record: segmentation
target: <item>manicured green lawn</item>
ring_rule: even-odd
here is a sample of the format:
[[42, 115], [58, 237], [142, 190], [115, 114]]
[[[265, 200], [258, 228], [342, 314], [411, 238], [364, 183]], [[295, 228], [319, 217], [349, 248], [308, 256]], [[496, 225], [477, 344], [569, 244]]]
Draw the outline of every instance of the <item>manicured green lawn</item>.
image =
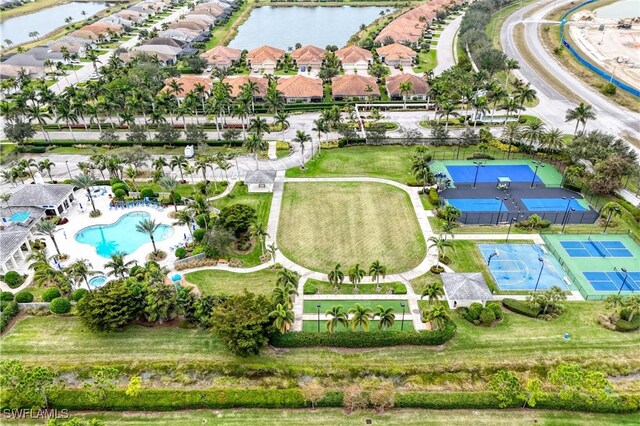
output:
[[324, 281], [320, 281], [313, 279], [308, 279], [304, 286], [311, 285], [315, 286], [318, 290], [316, 294], [386, 294], [396, 286], [400, 286], [405, 288], [403, 283], [380, 283], [380, 291], [376, 291], [376, 284], [362, 284], [358, 285], [358, 293], [354, 291], [354, 286], [346, 280], [340, 285], [338, 290], [335, 289], [333, 284]]
[[432, 44], [431, 50], [428, 52], [421, 52], [418, 54], [419, 64], [413, 68], [414, 73], [423, 73], [431, 70], [435, 68], [437, 64], [436, 50], [435, 45], [437, 42]]
[[304, 300], [303, 311], [306, 314], [317, 314], [317, 305], [320, 304], [320, 312], [322, 317], [326, 311], [330, 310], [332, 307], [340, 305], [347, 311], [353, 307], [358, 303], [364, 307], [367, 307], [371, 309], [375, 312], [378, 305], [382, 306], [384, 308], [393, 308], [395, 313], [401, 313], [402, 311], [401, 303], [404, 303], [406, 312], [408, 312], [407, 300], [364, 300], [360, 301], [356, 300], [345, 300], [336, 299], [332, 300]]
[[[188, 183], [189, 184], [179, 184], [176, 189], [176, 192], [182, 197], [194, 198], [196, 191], [198, 191], [196, 185]], [[140, 181], [136, 181], [136, 187], [139, 191], [145, 188], [150, 188], [156, 193], [160, 193], [167, 192], [159, 184], [154, 182]], [[217, 183], [218, 190], [216, 191], [212, 181], [210, 187], [211, 194], [215, 194], [223, 192], [226, 187], [226, 183]], [[126, 180], [127, 184], [133, 189], [133, 184], [131, 180]], [[188, 176], [185, 176], [185, 180], [189, 181], [188, 180]]]
[[[442, 369], [450, 371], [468, 368], [496, 368], [517, 366], [524, 369], [539, 365], [566, 362], [601, 365], [614, 365], [622, 371], [638, 371], [640, 367], [637, 350], [640, 345], [640, 332], [620, 333], [607, 330], [597, 324], [597, 317], [605, 311], [602, 302], [566, 302], [567, 311], [559, 318], [549, 322], [508, 313], [502, 322], [493, 328], [477, 327], [454, 315], [458, 328], [456, 335], [443, 349], [436, 352], [420, 347], [369, 349], [363, 352], [339, 351], [331, 349], [290, 349], [284, 352], [267, 350], [259, 357], [250, 358], [252, 368], [273, 368], [291, 371], [348, 374], [361, 368], [370, 371], [406, 371], [415, 374]], [[131, 326], [124, 331], [115, 333], [93, 333], [86, 329], [77, 317], [46, 316], [25, 318], [16, 324], [0, 341], [3, 359], [19, 359], [30, 364], [85, 368], [93, 363], [148, 364], [152, 362], [178, 362], [182, 364], [201, 361], [221, 368], [247, 366], [247, 360], [233, 357], [212, 332], [176, 328]], [[563, 339], [563, 333], [570, 333], [570, 340]]]
[[[412, 320], [405, 318], [404, 325], [401, 324], [401, 319], [397, 319], [392, 326], [390, 330], [399, 331], [412, 331], [413, 327]], [[317, 332], [318, 328], [318, 322], [313, 320], [304, 320], [303, 323], [303, 331], [313, 332]], [[369, 331], [379, 331], [379, 321], [370, 320], [369, 327]], [[326, 325], [328, 321], [320, 320], [320, 332], [326, 332], [327, 330]], [[343, 331], [352, 330], [350, 324], [347, 328], [341, 324], [337, 326], [336, 331]], [[321, 314], [321, 319], [323, 316], [321, 312]]]
[[[532, 424], [562, 426], [605, 425], [636, 425], [638, 421], [638, 414], [623, 415], [532, 410], [441, 410], [395, 409], [378, 415], [370, 410], [357, 411], [346, 415], [342, 409], [333, 409], [322, 408], [314, 410], [238, 409], [232, 410], [194, 410], [174, 412], [159, 412], [87, 413], [71, 416], [88, 421], [95, 418], [108, 426], [142, 426], [147, 425], [170, 426], [189, 426], [200, 424], [239, 426], [253, 425], [270, 426], [282, 426], [282, 424], [315, 426], [338, 425], [364, 425], [367, 419], [372, 419], [373, 425], [403, 426], [408, 425], [425, 425], [428, 418], [428, 425], [465, 426], [473, 425], [504, 426]], [[13, 425], [28, 425], [43, 424], [42, 420], [20, 420], [7, 423]]]
[[288, 258], [299, 264], [317, 271], [329, 272], [338, 263], [342, 264], [346, 276], [349, 268], [359, 262], [362, 269], [367, 269], [373, 261], [378, 260], [387, 267], [387, 273], [406, 271], [418, 265], [425, 255], [425, 244], [412, 206], [405, 192], [389, 185], [374, 183], [306, 183], [286, 183], [284, 192], [278, 232], [279, 247]]
[[244, 289], [255, 293], [269, 295], [276, 283], [276, 272], [270, 269], [266, 269], [250, 273], [238, 273], [226, 271], [214, 270], [203, 270], [189, 273], [185, 275], [185, 279], [189, 282], [196, 285], [204, 293], [211, 294], [223, 292], [229, 294], [233, 294], [242, 293]]

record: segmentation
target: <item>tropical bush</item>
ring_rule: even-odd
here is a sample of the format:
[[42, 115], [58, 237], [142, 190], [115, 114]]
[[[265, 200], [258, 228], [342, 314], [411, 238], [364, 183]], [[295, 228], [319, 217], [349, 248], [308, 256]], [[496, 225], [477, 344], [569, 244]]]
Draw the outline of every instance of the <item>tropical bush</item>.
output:
[[393, 294], [407, 294], [407, 290], [405, 285], [401, 283], [395, 283], [392, 290]]
[[532, 306], [524, 301], [517, 300], [509, 298], [502, 299], [503, 306], [513, 312], [517, 313], [534, 318], [538, 317], [541, 311], [541, 307]]
[[3, 301], [13, 301], [14, 299], [14, 297], [13, 293], [9, 292], [3, 292], [1, 293], [0, 294], [0, 300]]
[[4, 307], [0, 316], [0, 332], [4, 331], [10, 320], [18, 314], [19, 310], [18, 303], [15, 301], [10, 301]]
[[187, 256], [187, 252], [185, 248], [184, 247], [180, 247], [175, 250], [175, 255], [178, 259], [182, 259], [186, 257]]
[[303, 293], [306, 294], [316, 294], [318, 291], [318, 289], [313, 283], [305, 282], [303, 289]]
[[33, 294], [27, 291], [21, 291], [15, 295], [15, 301], [18, 303], [31, 303], [34, 299], [34, 298]]
[[118, 199], [123, 199], [126, 195], [126, 191], [123, 189], [118, 189], [114, 191], [114, 197]]
[[429, 202], [434, 206], [439, 206], [439, 202], [440, 202], [438, 193], [436, 189], [435, 188], [431, 188], [429, 191], [428, 196]]
[[75, 290], [70, 294], [69, 299], [76, 302], [80, 300], [89, 293], [88, 289], [80, 288]]
[[156, 195], [152, 189], [150, 188], [143, 188], [140, 192], [140, 196], [143, 198], [154, 198]]
[[60, 292], [57, 288], [53, 287], [47, 289], [43, 292], [41, 297], [44, 302], [50, 302], [55, 299], [61, 297], [61, 293]]
[[24, 279], [22, 275], [15, 271], [9, 271], [4, 275], [3, 280], [11, 289], [16, 288], [20, 286], [24, 281]]
[[71, 303], [67, 299], [60, 297], [53, 299], [50, 303], [50, 311], [55, 314], [64, 314], [68, 313], [71, 309]]
[[112, 184], [111, 189], [112, 191], [115, 195], [116, 191], [121, 190], [125, 191], [125, 193], [128, 193], [128, 189], [126, 184], [124, 183], [117, 183], [113, 185]]

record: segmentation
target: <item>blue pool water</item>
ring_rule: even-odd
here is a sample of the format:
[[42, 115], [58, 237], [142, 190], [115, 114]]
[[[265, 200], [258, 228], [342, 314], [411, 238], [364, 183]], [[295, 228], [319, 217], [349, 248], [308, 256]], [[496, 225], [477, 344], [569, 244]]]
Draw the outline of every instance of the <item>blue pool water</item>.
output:
[[[497, 183], [498, 177], [508, 177], [513, 182], [531, 182], [535, 172], [526, 164], [520, 165], [486, 165], [480, 168], [478, 172], [477, 183]], [[476, 172], [476, 165], [447, 165], [446, 168], [454, 183], [473, 183]], [[540, 176], [536, 176], [535, 181], [541, 182]]]
[[[521, 198], [522, 202], [529, 211], [566, 211], [567, 207], [568, 201], [561, 198]], [[574, 199], [569, 201], [569, 206], [577, 211], [586, 211], [587, 209], [577, 200]]]
[[[136, 231], [136, 225], [144, 219], [150, 218], [149, 214], [145, 212], [132, 212], [122, 216], [117, 222], [109, 225], [100, 225], [87, 227], [78, 232], [75, 236], [76, 241], [80, 243], [92, 245], [100, 256], [108, 258], [113, 254], [119, 252], [123, 252], [127, 254], [131, 254], [141, 246], [151, 241], [147, 234]], [[160, 225], [154, 234], [154, 238], [157, 243], [170, 237], [173, 233], [173, 227], [168, 225]]]
[[506, 208], [504, 204], [501, 200], [497, 200], [493, 198], [486, 199], [447, 199], [448, 203], [453, 206], [464, 212], [469, 212], [500, 211], [498, 210], [506, 211]]
[[23, 212], [17, 212], [12, 214], [12, 215], [9, 219], [10, 222], [23, 222], [27, 220], [30, 216], [30, 212], [21, 211]]
[[541, 257], [544, 265], [538, 286], [538, 290], [543, 290], [555, 285], [565, 290], [567, 287], [559, 271], [564, 271], [553, 256], [547, 256], [537, 244], [477, 244], [485, 260], [488, 261], [490, 255], [497, 250], [498, 254], [492, 258], [489, 268], [493, 277], [501, 290], [534, 290], [541, 267], [541, 262], [537, 259]]
[[107, 277], [103, 275], [99, 275], [91, 278], [88, 282], [89, 286], [93, 288], [97, 288], [100, 287], [106, 283]]

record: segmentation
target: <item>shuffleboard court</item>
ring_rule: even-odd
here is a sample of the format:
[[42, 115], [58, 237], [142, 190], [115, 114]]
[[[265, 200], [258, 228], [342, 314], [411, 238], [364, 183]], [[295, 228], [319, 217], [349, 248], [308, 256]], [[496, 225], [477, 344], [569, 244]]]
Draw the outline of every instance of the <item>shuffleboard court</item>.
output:
[[584, 272], [583, 275], [589, 282], [595, 291], [611, 292], [620, 290], [633, 292], [640, 291], [640, 272], [628, 272], [628, 275], [621, 271], [611, 271], [607, 272]]
[[522, 198], [521, 201], [529, 211], [566, 211], [567, 207], [574, 209], [576, 211], [584, 211], [588, 210], [576, 199], [568, 200], [570, 201], [560, 198]]
[[587, 240], [585, 241], [561, 241], [560, 244], [565, 250], [569, 256], [574, 257], [621, 257], [625, 258], [629, 257], [633, 257], [633, 255], [626, 247], [622, 241], [601, 241]]
[[[476, 165], [446, 165], [446, 168], [454, 183], [471, 183], [475, 181], [476, 170], [478, 174], [476, 182], [481, 183], [496, 183], [499, 177], [507, 177], [513, 182], [531, 182], [534, 176], [534, 171], [526, 164], [519, 164], [517, 165], [486, 165], [477, 169]], [[535, 181], [542, 182], [539, 176], [536, 176]]]

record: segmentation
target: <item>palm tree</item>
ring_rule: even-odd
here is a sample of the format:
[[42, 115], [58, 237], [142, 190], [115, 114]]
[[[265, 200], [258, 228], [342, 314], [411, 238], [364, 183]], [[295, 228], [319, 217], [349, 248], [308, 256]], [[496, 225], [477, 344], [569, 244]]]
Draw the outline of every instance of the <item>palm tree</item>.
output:
[[260, 169], [259, 168], [258, 157], [258, 153], [265, 150], [268, 146], [267, 142], [262, 139], [259, 134], [252, 134], [243, 142], [243, 147], [252, 154], [254, 155], [256, 164], [256, 170]]
[[368, 331], [369, 327], [369, 323], [371, 318], [372, 311], [369, 307], [364, 307], [357, 302], [354, 307], [348, 310], [352, 316], [350, 321], [351, 325], [353, 331], [359, 330], [360, 331]]
[[436, 268], [440, 266], [440, 258], [444, 257], [446, 248], [453, 247], [452, 241], [446, 240], [441, 234], [439, 237], [433, 236], [428, 238], [428, 249], [436, 248], [438, 257], [436, 264]]
[[444, 305], [432, 305], [426, 313], [425, 320], [431, 324], [433, 330], [442, 330], [447, 322], [450, 318], [447, 308]]
[[374, 315], [374, 318], [379, 317], [378, 329], [383, 330], [392, 328], [395, 321], [395, 316], [394, 311], [392, 307], [385, 308], [380, 305], [376, 307], [377, 311]]
[[349, 268], [348, 275], [349, 279], [354, 285], [354, 291], [358, 292], [358, 285], [366, 274], [364, 270], [360, 268], [359, 264], [357, 264], [350, 269]]
[[272, 292], [272, 300], [275, 305], [279, 303], [292, 308], [294, 299], [298, 294], [297, 289], [297, 277], [295, 282], [289, 281], [278, 281]]
[[427, 297], [429, 305], [431, 305], [439, 300], [439, 298], [444, 296], [444, 292], [442, 284], [439, 282], [431, 282], [426, 285], [421, 294], [421, 299]]
[[260, 242], [262, 256], [264, 256], [265, 248], [265, 238], [269, 236], [269, 235], [265, 226], [261, 223], [258, 222], [253, 225], [252, 230], [252, 235], [258, 238]]
[[92, 211], [95, 212], [97, 211], [95, 207], [94, 201], [91, 192], [91, 188], [96, 184], [95, 179], [91, 176], [87, 174], [81, 174], [72, 179], [73, 185], [81, 189], [85, 189], [86, 191], [92, 206]]
[[442, 111], [439, 116], [442, 117], [444, 116], [446, 121], [445, 122], [445, 131], [449, 130], [448, 129], [449, 120], [448, 120], [450, 116], [455, 116], [453, 117], [460, 115], [454, 110], [456, 109], [456, 105], [446, 100], [441, 103], [440, 109]]
[[154, 233], [158, 228], [161, 224], [156, 223], [154, 219], [148, 219], [148, 218], [139, 222], [136, 226], [136, 231], [148, 234], [151, 240], [153, 248], [153, 253], [157, 253], [157, 249], [155, 244]]
[[283, 111], [279, 111], [275, 114], [274, 119], [274, 124], [280, 127], [282, 139], [283, 143], [285, 139], [284, 134], [285, 130], [290, 126], [289, 120], [288, 122], [289, 115], [287, 114]]
[[92, 289], [89, 285], [88, 278], [93, 275], [97, 274], [97, 271], [92, 270], [92, 265], [88, 260], [84, 259], [78, 259], [67, 267], [65, 269], [68, 274], [76, 281], [83, 280], [89, 289]]
[[248, 105], [244, 102], [239, 101], [235, 103], [233, 115], [241, 119], [241, 123], [243, 136], [243, 140], [246, 140], [246, 136], [245, 121], [249, 116], [249, 109]]
[[333, 306], [330, 310], [326, 311], [325, 315], [330, 318], [327, 322], [326, 326], [329, 333], [333, 333], [339, 324], [346, 328], [348, 325], [348, 316], [346, 312], [344, 312], [342, 304], [337, 306]]
[[344, 273], [341, 269], [341, 265], [337, 263], [333, 270], [329, 272], [328, 277], [329, 282], [337, 289], [343, 282], [345, 277]]
[[512, 70], [515, 70], [520, 68], [517, 60], [512, 58], [507, 57], [504, 64], [505, 68], [505, 75], [506, 73], [505, 79], [504, 90], [506, 91], [508, 86], [510, 74]]
[[[311, 136], [309, 135], [305, 132], [301, 130], [297, 130], [295, 138], [292, 140], [295, 142], [300, 143], [301, 151], [301, 168], [305, 169], [304, 156], [304, 143], [307, 142], [311, 141]], [[313, 143], [312, 145], [312, 157], [313, 155]]]
[[174, 216], [175, 220], [174, 225], [186, 225], [187, 228], [191, 236], [193, 236], [191, 226], [194, 220], [192, 214], [187, 210], [182, 210], [177, 212], [176, 212]]
[[629, 316], [628, 321], [632, 323], [634, 318], [640, 311], [640, 296], [635, 295], [628, 298], [627, 299], [624, 304], [625, 309], [629, 311]]
[[370, 265], [369, 271], [369, 275], [370, 275], [372, 279], [376, 281], [376, 290], [379, 291], [380, 287], [379, 283], [380, 277], [385, 278], [387, 269], [386, 270], [386, 266], [381, 265], [379, 261], [377, 260]]
[[253, 132], [259, 136], [257, 137], [262, 137], [263, 133], [268, 132], [269, 127], [265, 119], [262, 119], [258, 117], [256, 117], [251, 120], [249, 124], [249, 130]]
[[51, 169], [55, 167], [55, 163], [52, 162], [48, 159], [44, 159], [38, 163], [38, 168], [40, 172], [43, 172], [45, 169], [47, 172], [51, 182], [53, 181], [51, 174]]
[[536, 148], [542, 145], [543, 140], [546, 135], [545, 126], [541, 121], [534, 121], [524, 128], [522, 132], [522, 136], [525, 140], [529, 142], [529, 150], [531, 151], [535, 143]]
[[564, 147], [564, 134], [559, 128], [555, 128], [550, 130], [544, 134], [542, 139], [540, 142], [545, 149], [556, 152], [561, 151]]
[[568, 109], [566, 113], [565, 122], [576, 121], [576, 125], [574, 131], [574, 137], [577, 133], [579, 124], [582, 123], [583, 125], [583, 132], [586, 128], [587, 121], [596, 119], [596, 114], [591, 105], [582, 102], [574, 109]]
[[277, 330], [282, 334], [284, 334], [289, 331], [295, 319], [295, 316], [292, 310], [291, 310], [279, 303], [278, 303], [273, 311], [269, 315], [272, 320], [273, 318], [273, 323]]
[[184, 155], [177, 155], [172, 157], [169, 163], [169, 166], [172, 171], [177, 167], [179, 171], [181, 180], [181, 182], [185, 182], [184, 181], [183, 169], [189, 164], [187, 159], [186, 159]]
[[605, 233], [611, 221], [614, 216], [619, 216], [623, 210], [621, 205], [616, 202], [609, 202], [604, 205], [600, 211], [600, 217], [607, 217], [604, 228], [603, 233]]
[[522, 137], [522, 131], [520, 126], [517, 121], [513, 121], [515, 122], [510, 122], [506, 124], [503, 130], [501, 137], [509, 143], [509, 147], [507, 155], [507, 159], [509, 159], [513, 143], [518, 140]]
[[401, 82], [399, 86], [399, 90], [403, 98], [403, 109], [406, 109], [407, 96], [408, 94], [413, 92], [413, 84], [410, 80], [405, 82]]
[[127, 253], [121, 252], [115, 252], [110, 257], [111, 260], [104, 265], [104, 269], [111, 269], [107, 273], [108, 276], [119, 276], [124, 279], [129, 272], [130, 267], [135, 265], [138, 262], [134, 261], [125, 262], [124, 259]]
[[533, 102], [536, 98], [537, 93], [535, 89], [531, 88], [529, 83], [517, 90], [516, 97], [519, 102], [520, 110], [524, 110], [524, 102]]
[[176, 190], [178, 186], [177, 180], [171, 176], [164, 176], [158, 182], [161, 188], [165, 191], [169, 192], [170, 199], [172, 200], [174, 206], [175, 212], [178, 212], [176, 198]]
[[50, 220], [42, 220], [36, 224], [36, 229], [37, 233], [48, 236], [52, 241], [59, 257], [61, 254], [55, 238], [55, 232], [57, 225], [56, 221]]
[[616, 309], [623, 304], [623, 298], [621, 295], [614, 294], [607, 296], [604, 300], [605, 306], [609, 309]]

